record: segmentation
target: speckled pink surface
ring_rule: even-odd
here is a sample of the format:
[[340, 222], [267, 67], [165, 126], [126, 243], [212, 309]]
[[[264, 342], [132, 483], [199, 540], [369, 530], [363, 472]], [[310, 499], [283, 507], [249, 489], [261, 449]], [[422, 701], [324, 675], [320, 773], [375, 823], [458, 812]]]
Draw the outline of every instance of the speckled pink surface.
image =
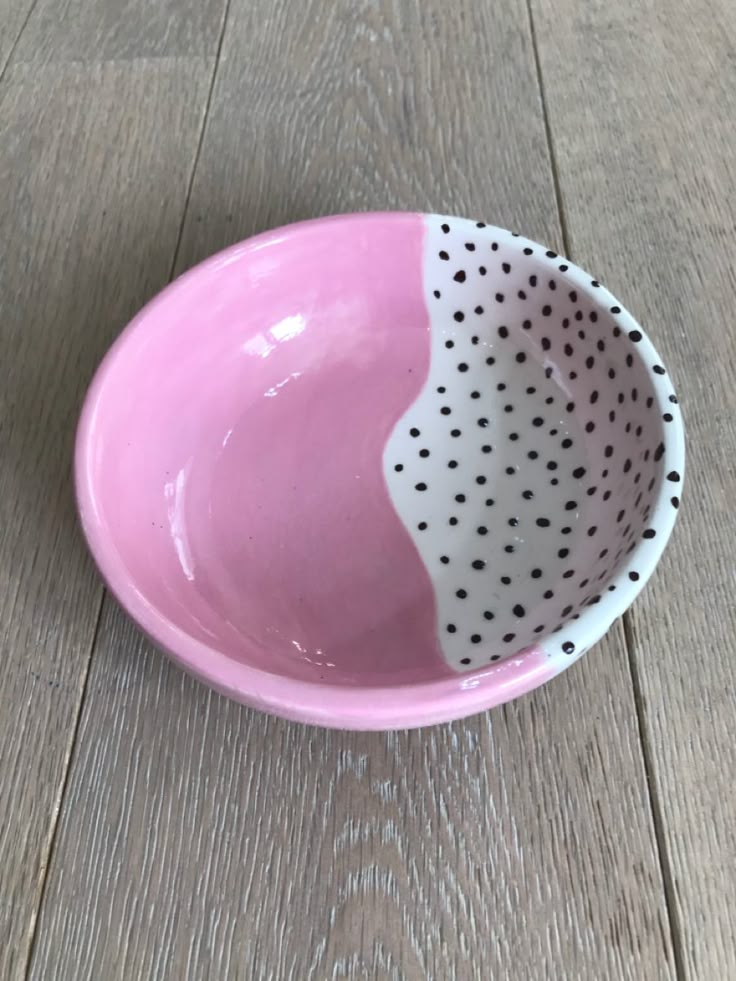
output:
[[365, 685], [402, 684], [446, 676], [448, 670], [438, 650], [432, 585], [414, 546], [392, 505], [382, 475], [381, 457], [389, 432], [425, 382], [429, 360], [428, 318], [423, 297], [421, 249], [424, 231], [420, 216], [410, 215], [387, 223], [370, 216], [301, 226], [301, 231], [264, 236], [213, 260], [195, 276], [185, 277], [141, 313], [103, 367], [85, 412], [80, 499], [85, 529], [115, 551], [118, 570], [149, 610], [233, 661], [292, 678]]

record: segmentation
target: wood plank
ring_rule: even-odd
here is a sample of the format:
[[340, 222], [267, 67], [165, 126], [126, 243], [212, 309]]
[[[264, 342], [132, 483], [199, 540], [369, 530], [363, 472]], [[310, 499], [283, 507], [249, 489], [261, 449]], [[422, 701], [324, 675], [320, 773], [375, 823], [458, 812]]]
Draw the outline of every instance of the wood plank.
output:
[[[391, 735], [324, 732], [270, 719], [227, 702], [183, 676], [146, 645], [110, 602], [105, 609], [39, 926], [31, 977], [318, 979], [326, 978], [457, 979], [502, 977], [673, 978], [674, 968], [626, 655], [621, 631], [553, 684], [514, 705], [455, 725]], [[279, 222], [325, 212], [372, 207], [426, 208], [477, 214], [561, 246], [525, 4], [406, 3], [303, 4], [300, 18], [288, 2], [234, 0], [184, 235], [181, 266], [245, 234]]]
[[736, 758], [732, 724], [736, 714], [736, 688], [733, 683], [734, 583], [736, 469], [736, 327], [733, 312], [736, 283], [733, 264], [736, 86], [732, 55], [736, 46], [736, 5], [692, 0], [674, 6], [662, 0], [645, 4], [535, 0], [536, 21], [563, 197], [576, 257], [583, 259], [639, 314], [672, 372], [684, 408], [689, 457], [682, 518], [660, 571], [629, 617], [655, 791], [670, 868], [671, 896], [685, 975], [702, 979], [736, 977], [736, 866], [733, 842]]
[[196, 56], [216, 56], [227, 0], [72, 0], [38, 0], [14, 54], [14, 61], [41, 64], [76, 61], [86, 63], [144, 58]]
[[0, 687], [0, 897], [0, 978], [16, 978], [24, 967], [76, 723], [102, 592], [77, 532], [70, 483], [72, 438], [82, 392], [107, 344], [140, 303], [166, 281], [170, 271], [211, 73], [211, 61], [147, 64], [133, 73], [118, 66], [87, 70], [74, 66], [51, 72], [22, 68], [8, 70], [0, 102], [0, 335], [5, 364], [0, 402], [0, 629], [4, 681]]
[[0, 0], [0, 79], [1, 79], [8, 60], [19, 37], [33, 6], [35, 0]]
[[323, 731], [270, 719], [209, 693], [154, 652], [110, 603], [106, 607], [39, 927], [31, 979], [203, 979], [298, 981], [328, 978], [404, 979], [585, 978], [635, 981], [674, 977], [660, 878], [652, 843], [633, 707], [626, 686], [626, 658], [619, 635], [544, 689], [510, 706], [451, 726], [391, 734], [357, 734]]

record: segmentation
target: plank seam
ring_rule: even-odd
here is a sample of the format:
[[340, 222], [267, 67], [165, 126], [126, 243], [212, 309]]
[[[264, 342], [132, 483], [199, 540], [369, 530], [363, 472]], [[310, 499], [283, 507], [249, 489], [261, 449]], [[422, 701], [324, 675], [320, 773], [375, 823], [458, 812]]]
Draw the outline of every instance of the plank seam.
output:
[[564, 253], [568, 258], [572, 258], [572, 246], [564, 208], [558, 169], [544, 87], [543, 78], [532, 9], [532, 0], [526, 0], [531, 42], [544, 128], [553, 183], [557, 213], [559, 219], [564, 249]]
[[664, 832], [664, 821], [661, 804], [655, 784], [652, 746], [645, 718], [643, 693], [637, 661], [634, 655], [635, 639], [630, 619], [627, 614], [622, 620], [632, 685], [649, 801], [653, 822], [655, 841], [662, 877], [675, 965], [675, 970], [678, 981], [683, 981], [687, 978], [682, 943], [683, 932], [678, 910], [673, 872]]
[[[45, 869], [31, 923], [24, 977], [25, 981], [29, 981], [38, 937], [38, 925], [41, 917], [50, 870], [53, 860], [60, 822], [74, 761], [88, 687], [91, 664], [98, 641], [104, 607], [108, 591], [103, 586], [94, 630], [87, 659], [81, 695], [71, 737], [64, 774], [56, 811], [56, 819], [52, 822], [46, 854]], [[189, 177], [182, 214], [168, 280], [173, 278], [180, 250], [197, 168], [203, 144], [225, 33], [231, 0], [225, 1], [213, 69], [205, 103], [200, 130], [191, 171]], [[22, 33], [38, 0], [34, 1], [5, 64], [0, 71], [0, 83]]]
[[27, 956], [24, 974], [25, 981], [29, 980], [38, 933], [37, 929], [41, 914], [51, 865], [55, 850], [61, 817], [77, 745], [77, 741], [87, 694], [91, 663], [100, 630], [106, 594], [106, 589], [102, 589], [93, 635], [87, 658], [79, 702], [66, 757], [66, 764], [59, 794], [55, 820], [52, 819], [45, 856], [45, 869], [30, 925]]
[[[630, 615], [627, 611], [622, 617], [624, 645], [632, 683], [632, 691], [653, 830], [655, 847], [662, 881], [676, 976], [681, 981], [686, 978], [682, 946], [682, 933], [677, 910], [673, 874], [665, 837], [662, 810], [653, 775], [653, 758], [644, 715], [642, 691], [634, 650], [635, 644]], [[559, 172], [552, 134], [531, 0], [526, 0], [530, 34], [553, 184], [565, 255], [572, 259], [572, 243], [564, 209]]]
[[7, 70], [10, 65], [15, 52], [21, 38], [37, 5], [38, 0], [33, 0], [30, 6], [26, 16], [10, 49], [4, 64], [0, 68], [0, 84], [4, 80]]
[[203, 145], [217, 76], [230, 8], [231, 0], [225, 0], [225, 4], [220, 29], [213, 70], [204, 109], [202, 122], [187, 189], [183, 211], [169, 276], [169, 282], [173, 279], [179, 256], [197, 170]]

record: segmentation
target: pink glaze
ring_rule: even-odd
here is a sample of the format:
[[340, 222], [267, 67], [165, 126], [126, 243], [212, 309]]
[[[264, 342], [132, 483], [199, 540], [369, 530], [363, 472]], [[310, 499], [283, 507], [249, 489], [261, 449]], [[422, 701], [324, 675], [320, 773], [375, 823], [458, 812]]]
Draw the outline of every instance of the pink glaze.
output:
[[427, 377], [429, 356], [428, 320], [422, 282], [423, 219], [421, 215], [354, 215], [294, 225], [234, 246], [186, 274], [150, 303], [121, 335], [94, 378], [81, 418], [76, 453], [77, 494], [84, 531], [99, 567], [117, 598], [145, 631], [191, 673], [245, 703], [294, 719], [328, 725], [373, 728], [419, 725], [466, 714], [514, 698], [555, 674], [548, 658], [536, 649], [473, 674], [455, 675], [440, 656], [433, 592], [429, 576], [390, 500], [382, 473], [382, 452], [393, 426], [415, 399]]

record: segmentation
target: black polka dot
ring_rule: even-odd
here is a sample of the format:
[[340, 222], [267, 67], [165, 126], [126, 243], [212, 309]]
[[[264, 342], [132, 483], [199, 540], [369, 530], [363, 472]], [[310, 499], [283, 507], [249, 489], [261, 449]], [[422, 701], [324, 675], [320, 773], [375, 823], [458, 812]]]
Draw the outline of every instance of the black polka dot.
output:
[[450, 623], [451, 624], [448, 624], [446, 628], [448, 633], [455, 633], [457, 629], [457, 628], [454, 624]]
[[415, 484], [415, 489], [418, 491], [422, 492], [427, 490], [427, 484], [423, 482], [418, 482], [420, 483]]
[[441, 555], [440, 558], [440, 562], [443, 564], [449, 564], [449, 557], [445, 555]]
[[426, 530], [428, 526], [427, 522], [423, 521], [418, 523], [417, 528], [420, 530]]
[[453, 315], [455, 321], [458, 322], [463, 322], [465, 318], [464, 312], [460, 311], [456, 311]]
[[513, 608], [513, 613], [516, 617], [520, 618], [524, 617], [526, 612], [524, 607], [520, 604], [516, 604]]
[[462, 588], [456, 590], [456, 596], [461, 599], [467, 598], [468, 594], [466, 590]]
[[515, 639], [515, 634], [513, 633], [508, 633], [504, 635], [503, 640], [505, 643], [509, 643]]
[[573, 653], [575, 649], [575, 645], [571, 642], [567, 641], [562, 645], [562, 649], [564, 653], [569, 654]]
[[671, 482], [679, 482], [681, 478], [677, 471], [671, 470], [667, 475], [667, 479]]
[[449, 259], [449, 255], [445, 250], [441, 250], [439, 253], [439, 258], [444, 261], [450, 260]]
[[550, 527], [550, 520], [545, 517], [540, 517], [535, 520], [538, 527]]
[[465, 245], [466, 250], [471, 251], [469, 252], [475, 251], [476, 247], [475, 244], [471, 242], [466, 242]]
[[472, 561], [471, 565], [474, 570], [479, 571], [485, 568], [486, 564], [485, 560], [480, 559], [476, 559]]
[[430, 454], [429, 450], [425, 448], [422, 448], [419, 452], [419, 456], [423, 458], [427, 458]]
[[640, 577], [639, 573], [635, 571], [631, 571], [628, 575], [629, 579], [634, 582], [639, 581]]

